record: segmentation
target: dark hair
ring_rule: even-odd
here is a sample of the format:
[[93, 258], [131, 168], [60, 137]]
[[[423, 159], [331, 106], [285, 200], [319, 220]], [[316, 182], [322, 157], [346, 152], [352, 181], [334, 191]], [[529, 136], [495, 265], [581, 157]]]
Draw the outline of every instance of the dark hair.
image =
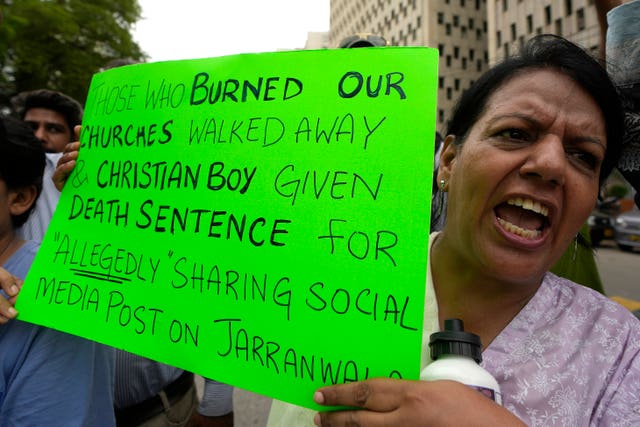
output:
[[[14, 190], [34, 185], [37, 190], [38, 197], [42, 190], [42, 182], [45, 164], [45, 154], [41, 143], [35, 136], [31, 128], [23, 122], [10, 117], [0, 117], [0, 124], [3, 129], [0, 133], [0, 177], [5, 183], [8, 190]], [[31, 207], [20, 215], [12, 216], [13, 227], [17, 228], [24, 224], [35, 206], [35, 200]]]
[[41, 89], [22, 93], [11, 99], [19, 118], [23, 120], [28, 110], [34, 108], [43, 108], [55, 111], [64, 116], [72, 135], [75, 126], [82, 123], [83, 109], [79, 102], [72, 98], [60, 92], [46, 89]]
[[344, 38], [338, 43], [338, 48], [351, 48], [374, 47], [379, 47], [388, 46], [387, 40], [383, 37], [379, 35], [370, 33], [358, 33], [351, 35]]
[[486, 72], [468, 89], [463, 93], [454, 109], [447, 131], [447, 135], [457, 135], [456, 144], [462, 144], [471, 128], [483, 113], [489, 97], [511, 78], [526, 70], [551, 68], [557, 70], [571, 78], [593, 98], [601, 109], [605, 122], [607, 141], [607, 147], [600, 173], [600, 183], [604, 182], [615, 166], [620, 155], [624, 130], [624, 117], [620, 97], [604, 66], [579, 46], [561, 37], [552, 35], [539, 35], [529, 40], [522, 48], [517, 56], [509, 57]]

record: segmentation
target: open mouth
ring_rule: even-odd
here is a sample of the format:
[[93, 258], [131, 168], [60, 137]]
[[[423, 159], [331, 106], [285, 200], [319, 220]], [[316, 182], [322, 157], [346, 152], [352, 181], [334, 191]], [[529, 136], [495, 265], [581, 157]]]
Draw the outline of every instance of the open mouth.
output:
[[532, 240], [540, 237], [544, 229], [549, 225], [548, 218], [549, 208], [531, 199], [518, 197], [510, 199], [505, 203], [500, 204], [494, 209], [498, 222], [506, 231], [524, 238]]

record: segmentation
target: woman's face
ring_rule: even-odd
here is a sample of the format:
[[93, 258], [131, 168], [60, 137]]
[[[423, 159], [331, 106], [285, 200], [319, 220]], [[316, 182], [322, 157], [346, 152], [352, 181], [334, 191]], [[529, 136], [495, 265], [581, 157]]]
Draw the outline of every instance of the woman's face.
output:
[[490, 96], [483, 114], [471, 129], [463, 145], [455, 146], [450, 135], [445, 142], [438, 179], [446, 179], [448, 194], [447, 221], [443, 236], [465, 265], [505, 281], [526, 284], [538, 284], [544, 274], [562, 254], [586, 220], [596, 201], [600, 166], [606, 151], [605, 123], [598, 105], [581, 87], [568, 77], [554, 70], [536, 69], [523, 72], [507, 81]]

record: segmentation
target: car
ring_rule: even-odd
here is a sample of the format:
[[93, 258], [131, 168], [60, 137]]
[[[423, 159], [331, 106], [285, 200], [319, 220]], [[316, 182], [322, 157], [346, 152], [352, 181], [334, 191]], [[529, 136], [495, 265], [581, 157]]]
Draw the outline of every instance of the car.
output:
[[603, 239], [613, 239], [614, 235], [614, 221], [620, 209], [620, 203], [618, 198], [614, 197], [610, 197], [599, 201], [589, 217], [588, 222], [591, 242], [592, 246], [598, 246]]
[[617, 216], [614, 224], [615, 230], [614, 239], [619, 248], [624, 251], [631, 251], [635, 248], [640, 248], [640, 210], [634, 208], [634, 210], [623, 213]]
[[614, 236], [614, 216], [595, 210], [590, 215], [588, 219], [590, 238], [592, 246], [599, 246], [603, 239], [612, 239]]

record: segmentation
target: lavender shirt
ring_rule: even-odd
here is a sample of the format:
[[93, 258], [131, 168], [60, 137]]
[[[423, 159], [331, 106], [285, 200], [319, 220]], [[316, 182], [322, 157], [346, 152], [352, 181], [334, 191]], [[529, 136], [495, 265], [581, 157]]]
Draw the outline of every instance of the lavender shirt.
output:
[[501, 387], [503, 405], [530, 426], [640, 426], [640, 321], [623, 307], [594, 291], [548, 272], [537, 293], [483, 353], [483, 366], [495, 376]]

